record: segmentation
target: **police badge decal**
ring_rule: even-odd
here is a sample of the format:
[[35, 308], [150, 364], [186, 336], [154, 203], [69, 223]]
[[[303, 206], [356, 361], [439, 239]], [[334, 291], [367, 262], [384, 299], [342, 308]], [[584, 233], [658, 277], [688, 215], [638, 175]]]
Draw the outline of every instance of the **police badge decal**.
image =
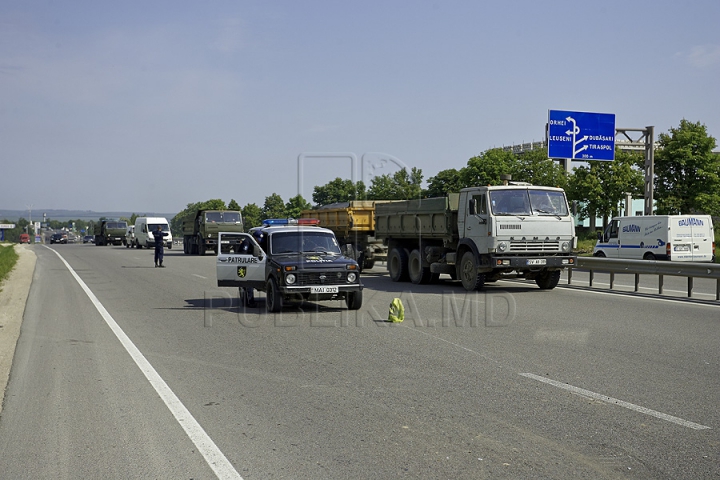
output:
[[238, 268], [237, 266], [237, 274], [240, 278], [244, 278], [246, 275], [246, 271], [247, 267], [243, 266], [239, 266]]

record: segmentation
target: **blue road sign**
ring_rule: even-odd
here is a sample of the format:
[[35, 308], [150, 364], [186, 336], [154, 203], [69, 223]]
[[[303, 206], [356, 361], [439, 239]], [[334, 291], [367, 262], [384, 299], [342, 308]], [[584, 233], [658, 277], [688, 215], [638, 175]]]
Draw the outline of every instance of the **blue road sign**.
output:
[[611, 114], [549, 110], [548, 119], [548, 158], [585, 160], [601, 160], [610, 161], [614, 160], [615, 142], [615, 115]]

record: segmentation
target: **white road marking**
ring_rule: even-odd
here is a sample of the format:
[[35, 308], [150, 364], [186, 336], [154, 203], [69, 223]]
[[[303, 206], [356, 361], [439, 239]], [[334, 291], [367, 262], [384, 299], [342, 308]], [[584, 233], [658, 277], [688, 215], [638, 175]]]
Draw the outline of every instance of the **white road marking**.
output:
[[697, 430], [710, 429], [711, 427], [702, 425], [676, 417], [643, 407], [627, 402], [600, 394], [587, 390], [530, 373], [520, 373], [520, 375], [529, 378], [581, 395], [615, 405], [618, 405], [629, 409], [635, 411]]
[[119, 326], [93, 293], [60, 254], [56, 250], [46, 247], [57, 255], [65, 265], [89, 298], [110, 328], [151, 384], [201, 454], [219, 479], [235, 479], [242, 480], [242, 478], [232, 465], [204, 430], [139, 350]]
[[194, 276], [198, 277], [202, 279], [207, 279], [207, 277], [202, 276], [198, 274], [191, 274]]

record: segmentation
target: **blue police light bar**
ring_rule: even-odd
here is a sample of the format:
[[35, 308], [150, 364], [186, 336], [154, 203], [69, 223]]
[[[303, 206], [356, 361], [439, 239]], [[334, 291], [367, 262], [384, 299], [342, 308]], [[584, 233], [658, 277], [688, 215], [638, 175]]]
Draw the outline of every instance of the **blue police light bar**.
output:
[[308, 218], [296, 219], [288, 218], [290, 219], [267, 219], [263, 220], [263, 226], [275, 226], [298, 225], [319, 225], [320, 222], [319, 219]]

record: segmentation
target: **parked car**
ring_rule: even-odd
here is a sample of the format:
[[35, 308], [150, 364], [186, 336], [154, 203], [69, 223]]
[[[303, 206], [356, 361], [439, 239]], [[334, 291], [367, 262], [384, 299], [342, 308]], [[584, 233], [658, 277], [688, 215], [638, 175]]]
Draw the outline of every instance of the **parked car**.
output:
[[57, 232], [52, 234], [50, 241], [51, 244], [56, 243], [66, 244], [67, 242], [67, 235], [61, 232]]
[[25, 233], [21, 233], [23, 234], [20, 234], [19, 243], [21, 244], [25, 243], [29, 244], [30, 242], [30, 238], [29, 234]]
[[94, 243], [94, 236], [90, 235], [85, 235], [83, 238], [83, 243]]

